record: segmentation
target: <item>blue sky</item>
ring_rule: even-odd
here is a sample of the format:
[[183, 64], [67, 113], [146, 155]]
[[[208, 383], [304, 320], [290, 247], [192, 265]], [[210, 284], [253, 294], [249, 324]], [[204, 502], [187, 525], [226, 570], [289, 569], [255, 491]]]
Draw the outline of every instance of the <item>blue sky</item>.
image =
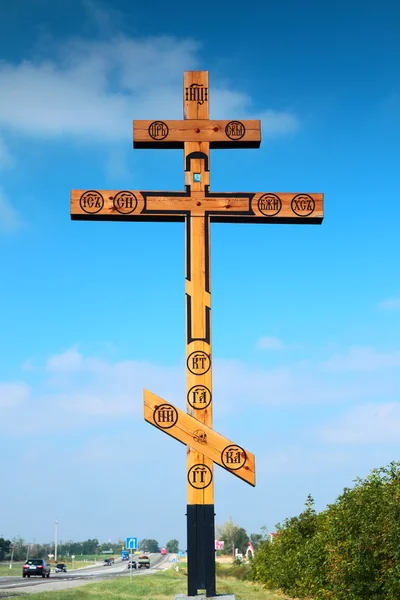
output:
[[[321, 510], [358, 476], [399, 457], [400, 419], [399, 143], [400, 129], [400, 9], [395, 1], [257, 2], [247, 11], [229, 2], [206, 3], [201, 12], [186, 3], [149, 3], [43, 0], [16, 0], [0, 7], [0, 267], [1, 271], [0, 366], [1, 480], [9, 492], [4, 498], [0, 534], [49, 541], [58, 517], [60, 539], [155, 537], [162, 544], [176, 536], [185, 548], [185, 448], [143, 422], [143, 387], [185, 408], [184, 225], [180, 224], [70, 222], [69, 197], [70, 189], [183, 189], [182, 152], [132, 150], [132, 119], [182, 118], [182, 71], [202, 68], [210, 72], [210, 118], [262, 118], [261, 149], [211, 152], [211, 185], [213, 191], [324, 192], [326, 218], [321, 226], [213, 224], [212, 230], [214, 428], [256, 454], [257, 485], [254, 489], [216, 467], [215, 482], [217, 525], [231, 517], [249, 532], [258, 532], [264, 524], [273, 532], [276, 523], [301, 511], [309, 492]], [[105, 518], [104, 507], [111, 502], [118, 508]], [[137, 512], [145, 501], [147, 512]]]

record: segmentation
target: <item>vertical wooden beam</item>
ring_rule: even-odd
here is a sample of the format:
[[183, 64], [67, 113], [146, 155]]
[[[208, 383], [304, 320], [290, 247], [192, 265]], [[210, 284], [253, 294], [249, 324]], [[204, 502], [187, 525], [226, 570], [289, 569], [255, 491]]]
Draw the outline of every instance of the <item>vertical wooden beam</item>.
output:
[[[187, 384], [187, 412], [199, 420], [199, 430], [202, 422], [212, 428], [212, 376], [211, 353], [211, 306], [210, 273], [210, 227], [209, 218], [188, 216], [186, 223], [186, 278]], [[187, 504], [214, 504], [213, 470], [213, 462], [188, 446], [187, 455]], [[191, 71], [184, 74], [184, 111], [186, 119], [209, 118], [208, 71]], [[209, 142], [186, 142], [184, 146], [185, 184], [191, 186], [192, 191], [203, 191], [209, 183]]]
[[209, 90], [208, 71], [184, 71], [184, 119], [209, 119]]
[[[211, 344], [211, 296], [210, 273], [210, 217], [187, 215], [186, 222], [186, 351], [187, 412], [199, 421], [199, 436], [202, 424], [212, 427], [212, 367]], [[214, 499], [213, 462], [198, 451], [188, 445], [187, 450], [187, 518], [188, 542], [188, 596], [197, 595], [198, 589], [206, 589], [207, 596], [215, 595], [214, 508]], [[193, 191], [202, 192], [210, 183], [210, 142], [184, 142], [184, 155], [185, 183]], [[184, 73], [184, 119], [209, 119], [209, 96], [208, 71], [193, 71]]]

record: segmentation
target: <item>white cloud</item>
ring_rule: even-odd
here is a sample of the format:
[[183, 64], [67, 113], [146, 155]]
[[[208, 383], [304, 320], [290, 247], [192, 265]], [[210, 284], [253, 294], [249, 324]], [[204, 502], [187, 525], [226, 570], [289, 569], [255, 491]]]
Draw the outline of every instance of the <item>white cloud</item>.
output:
[[28, 386], [24, 383], [19, 382], [15, 383], [0, 382], [0, 407], [3, 409], [8, 408], [12, 408], [12, 409], [20, 407], [23, 403], [30, 400], [30, 390]]
[[350, 377], [344, 376], [340, 378], [324, 369], [322, 363], [301, 361], [271, 368], [255, 367], [238, 361], [214, 360], [214, 390], [220, 407], [226, 412], [237, 412], [248, 406], [308, 406], [315, 405], [320, 406], [361, 401], [367, 399], [384, 398], [393, 399], [399, 391], [396, 374], [378, 373], [374, 376], [363, 374], [362, 378], [356, 374]]
[[76, 348], [72, 348], [60, 354], [52, 355], [48, 360], [46, 366], [47, 370], [54, 372], [66, 372], [68, 373], [79, 370], [83, 364], [83, 359], [82, 355], [78, 352]]
[[[41, 368], [36, 365], [32, 371], [22, 366], [22, 371], [27, 382], [34, 376], [34, 383], [30, 390], [26, 382], [25, 396], [21, 396], [22, 404], [34, 403], [43, 416], [40, 420], [31, 420], [28, 412], [20, 409], [16, 411], [14, 402], [7, 402], [1, 418], [8, 423], [6, 433], [23, 434], [33, 434], [43, 431], [65, 431], [95, 427], [139, 420], [143, 419], [143, 389], [146, 388], [180, 408], [185, 410], [185, 374], [184, 359], [180, 365], [168, 367], [135, 360], [120, 361], [84, 355], [75, 347], [49, 357]], [[383, 371], [337, 376], [336, 371], [330, 374], [321, 363], [301, 361], [274, 367], [251, 366], [240, 361], [216, 359], [214, 363], [213, 394], [216, 401], [214, 407], [217, 430], [221, 429], [221, 423], [236, 415], [247, 415], [250, 406], [254, 416], [264, 414], [266, 407], [300, 406], [304, 408], [314, 406], [323, 407], [364, 402], [393, 402], [399, 397], [399, 386], [395, 372]]]
[[319, 429], [319, 438], [328, 442], [345, 444], [388, 443], [398, 442], [400, 438], [400, 402], [389, 402], [391, 403], [375, 404], [371, 403], [354, 407], [349, 412], [332, 423]]
[[366, 371], [397, 367], [400, 366], [400, 350], [381, 352], [372, 347], [356, 346], [344, 353], [335, 355], [325, 362], [324, 366], [326, 370], [337, 372]]
[[287, 134], [296, 132], [300, 127], [300, 123], [298, 118], [294, 113], [286, 111], [280, 111], [268, 110], [263, 112], [260, 116], [254, 118], [260, 118], [262, 121], [262, 131], [263, 137], [268, 137], [272, 138]]
[[[6, 132], [14, 132], [39, 138], [53, 138], [64, 136], [95, 142], [117, 141], [130, 135], [132, 118], [182, 118], [182, 71], [199, 68], [200, 45], [193, 40], [166, 36], [135, 39], [114, 32], [111, 39], [103, 41], [74, 40], [54, 49], [53, 58], [40, 61], [26, 60], [18, 64], [2, 62], [0, 66], [0, 127]], [[211, 91], [211, 108], [214, 118], [263, 118], [262, 129], [264, 135], [284, 134], [297, 128], [298, 122], [296, 116], [289, 112], [272, 111], [266, 108], [257, 115], [251, 108], [252, 100], [247, 94], [216, 85]], [[212, 70], [210, 74], [212, 84]]]
[[278, 338], [271, 336], [263, 336], [258, 340], [257, 344], [257, 348], [261, 349], [262, 350], [280, 350], [285, 348], [285, 343], [284, 345], [283, 341]]
[[[97, 537], [103, 529], [98, 530], [99, 511], [91, 505], [81, 507], [80, 520], [70, 520], [68, 508], [76, 503], [76, 488], [84, 495], [96, 493], [100, 498], [123, 482], [123, 491], [128, 496], [132, 495], [133, 510], [139, 509], [141, 495], [137, 493], [137, 481], [141, 482], [141, 491], [149, 498], [157, 497], [157, 490], [166, 488], [167, 500], [172, 502], [175, 521], [184, 524], [185, 490], [185, 451], [182, 446], [145, 423], [143, 415], [143, 387], [147, 388], [181, 408], [185, 409], [185, 360], [181, 365], [169, 367], [132, 360], [115, 360], [115, 352], [105, 347], [101, 352], [107, 359], [84, 354], [76, 346], [47, 358], [40, 367], [36, 357], [34, 371], [21, 371], [27, 382], [3, 382], [0, 386], [0, 416], [3, 446], [15, 446], [12, 462], [4, 467], [11, 473], [20, 472], [35, 447], [36, 456], [51, 457], [52, 464], [64, 464], [63, 471], [53, 471], [51, 485], [65, 488], [63, 523], [70, 531], [87, 531], [86, 537]], [[380, 371], [338, 374], [325, 371], [321, 362], [294, 362], [276, 368], [250, 366], [242, 362], [216, 359], [214, 363], [214, 428], [256, 454], [257, 486], [255, 490], [220, 469], [215, 469], [216, 497], [221, 499], [220, 506], [225, 506], [227, 498], [235, 499], [225, 518], [223, 508], [217, 515], [220, 523], [249, 503], [261, 514], [265, 506], [265, 494], [270, 494], [272, 480], [274, 490], [271, 502], [274, 522], [302, 508], [308, 491], [316, 492], [320, 502], [330, 502], [359, 472], [389, 461], [398, 442], [400, 431], [400, 404], [395, 398], [400, 398], [396, 372]], [[51, 510], [51, 497], [48, 486], [35, 486], [37, 474], [27, 472], [23, 478], [16, 478], [16, 498], [23, 498], [28, 489], [31, 500]], [[14, 526], [27, 533], [32, 526], [28, 519], [21, 521], [21, 511], [17, 509]], [[123, 530], [123, 521], [117, 511], [108, 525], [115, 531]], [[159, 521], [145, 520], [142, 525], [148, 532], [154, 525], [162, 532], [165, 525], [160, 516]], [[346, 415], [338, 417], [343, 402], [354, 407]], [[135, 478], [126, 477], [127, 465], [134, 465]], [[146, 460], [137, 460], [137, 448], [145, 450]], [[10, 500], [11, 514], [20, 505]], [[111, 467], [108, 460], [111, 455], [118, 457]], [[327, 409], [333, 422], [320, 426], [327, 420]], [[176, 536], [167, 529], [165, 540]], [[32, 406], [41, 419], [32, 418]]]
[[17, 212], [10, 203], [0, 188], [0, 233], [11, 233], [17, 231], [22, 225], [22, 220]]
[[387, 299], [380, 302], [378, 306], [382, 309], [387, 310], [400, 310], [400, 297], [394, 297], [396, 298]]
[[87, 12], [90, 19], [96, 27], [99, 33], [106, 35], [112, 34], [117, 28], [122, 26], [124, 22], [124, 16], [122, 12], [108, 4], [103, 3], [99, 0], [81, 0], [82, 6]]
[[14, 164], [14, 158], [13, 158], [5, 144], [4, 140], [0, 137], [0, 170], [6, 169], [12, 167]]

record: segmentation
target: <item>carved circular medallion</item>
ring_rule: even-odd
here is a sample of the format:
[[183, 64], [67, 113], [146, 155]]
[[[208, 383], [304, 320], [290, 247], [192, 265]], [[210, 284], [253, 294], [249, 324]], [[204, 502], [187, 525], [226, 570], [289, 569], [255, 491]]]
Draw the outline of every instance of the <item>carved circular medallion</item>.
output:
[[203, 375], [208, 372], [211, 366], [211, 356], [203, 351], [199, 350], [200, 351], [195, 351], [190, 354], [187, 359], [187, 367], [190, 372], [195, 375]]
[[291, 202], [291, 206], [292, 210], [296, 215], [305, 217], [310, 215], [314, 212], [315, 208], [315, 200], [310, 196], [306, 194], [298, 194], [293, 198]]
[[261, 196], [258, 201], [258, 208], [261, 213], [266, 216], [276, 216], [281, 210], [282, 206], [282, 202], [280, 198], [275, 194], [268, 193]]
[[232, 470], [237, 470], [243, 467], [247, 461], [247, 457], [246, 453], [244, 449], [237, 445], [228, 445], [221, 453], [221, 460], [223, 464], [227, 469]]
[[177, 423], [178, 419], [178, 413], [176, 409], [172, 405], [168, 404], [163, 404], [155, 407], [153, 414], [153, 418], [155, 425], [163, 429], [168, 429], [172, 427]]
[[202, 385], [197, 385], [199, 386], [194, 386], [188, 391], [187, 396], [187, 401], [190, 406], [195, 410], [199, 410], [207, 408], [210, 404], [212, 400], [212, 395], [210, 390], [206, 386]]
[[131, 192], [127, 191], [119, 191], [113, 199], [113, 203], [115, 210], [122, 214], [129, 214], [135, 211], [137, 204], [137, 199], [135, 195]]
[[148, 129], [148, 132], [151, 138], [157, 141], [160, 141], [164, 139], [168, 136], [169, 130], [169, 129], [166, 123], [161, 121], [155, 121], [150, 124], [150, 125]]
[[80, 206], [83, 211], [89, 214], [95, 214], [99, 212], [104, 206], [104, 199], [101, 194], [97, 191], [93, 190], [88, 190], [81, 195], [80, 202]]
[[244, 124], [238, 121], [231, 121], [226, 125], [225, 129], [225, 133], [228, 138], [232, 140], [240, 140], [245, 134], [246, 130]]
[[211, 469], [207, 465], [201, 464], [194, 464], [189, 470], [187, 474], [187, 478], [188, 482], [193, 488], [200, 489], [205, 489], [211, 484], [213, 477]]

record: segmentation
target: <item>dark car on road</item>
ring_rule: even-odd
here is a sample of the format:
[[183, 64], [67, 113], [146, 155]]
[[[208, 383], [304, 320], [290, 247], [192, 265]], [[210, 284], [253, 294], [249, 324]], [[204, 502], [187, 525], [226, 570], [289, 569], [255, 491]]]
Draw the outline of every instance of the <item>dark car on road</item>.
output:
[[50, 567], [45, 560], [41, 559], [30, 559], [23, 565], [22, 572], [22, 577], [30, 577], [31, 575], [36, 576], [40, 576], [49, 578], [50, 574]]
[[110, 566], [113, 564], [114, 560], [111, 558], [106, 558], [104, 561], [103, 567], [104, 566]]
[[62, 572], [67, 572], [67, 568], [66, 564], [62, 563], [58, 563], [55, 567], [55, 573]]
[[137, 569], [137, 564], [135, 560], [133, 560], [128, 562], [127, 568], [130, 569], [132, 565], [133, 570], [134, 569]]

